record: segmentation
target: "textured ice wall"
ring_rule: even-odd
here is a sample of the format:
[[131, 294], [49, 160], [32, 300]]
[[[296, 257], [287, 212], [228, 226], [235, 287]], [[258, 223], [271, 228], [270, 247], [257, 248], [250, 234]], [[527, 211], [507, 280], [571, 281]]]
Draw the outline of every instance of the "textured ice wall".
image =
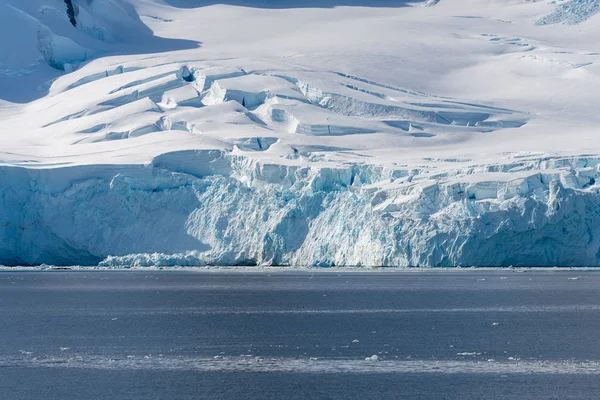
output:
[[587, 20], [600, 11], [600, 0], [570, 0], [562, 3], [559, 3], [556, 10], [550, 14], [537, 21], [537, 25], [543, 25], [559, 23], [574, 24], [578, 24]]
[[[527, 265], [598, 265], [600, 244], [600, 201], [595, 181], [598, 170], [587, 166], [598, 160], [545, 160], [521, 167], [532, 168], [531, 174], [509, 182], [494, 181], [474, 183], [428, 184], [409, 183], [407, 178], [416, 172], [365, 166], [320, 169], [266, 165], [217, 151], [189, 151], [162, 155], [149, 166], [91, 166], [45, 170], [3, 168], [0, 178], [0, 263], [13, 264], [152, 265], [244, 265], [267, 264], [287, 265], [438, 266], [469, 265], [492, 266]], [[380, 189], [370, 183], [390, 180], [404, 183], [392, 188]]]

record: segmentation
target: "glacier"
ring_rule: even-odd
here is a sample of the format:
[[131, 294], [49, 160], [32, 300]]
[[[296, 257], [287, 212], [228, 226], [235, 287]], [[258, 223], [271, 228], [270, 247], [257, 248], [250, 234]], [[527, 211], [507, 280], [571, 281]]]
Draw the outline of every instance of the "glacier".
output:
[[[386, 2], [338, 1], [330, 4], [275, 2], [268, 7], [254, 0], [217, 3], [147, 0], [73, 1], [77, 26], [71, 24], [63, 0], [0, 1], [0, 85], [0, 265], [197, 266], [201, 265], [360, 266], [487, 266], [600, 266], [600, 143], [597, 138], [600, 53], [595, 51], [597, 31], [594, 2], [571, 0], [577, 7], [539, 2], [466, 1]], [[564, 17], [566, 10], [585, 10], [585, 17]], [[19, 33], [18, 44], [6, 39], [12, 28]]]
[[[600, 252], [600, 219], [598, 189], [594, 184], [600, 172], [599, 159], [550, 159], [542, 161], [522, 160], [512, 164], [463, 171], [467, 179], [446, 184], [410, 178], [416, 171], [358, 166], [343, 168], [284, 167], [259, 163], [218, 150], [165, 153], [146, 166], [106, 166], [100, 170], [97, 166], [33, 171], [20, 168], [3, 168], [0, 196], [2, 200], [0, 262], [7, 264], [73, 264], [114, 266], [183, 265], [414, 266], [454, 266], [459, 265], [512, 266], [596, 265]], [[508, 181], [496, 180], [497, 170], [519, 170], [520, 177]]]

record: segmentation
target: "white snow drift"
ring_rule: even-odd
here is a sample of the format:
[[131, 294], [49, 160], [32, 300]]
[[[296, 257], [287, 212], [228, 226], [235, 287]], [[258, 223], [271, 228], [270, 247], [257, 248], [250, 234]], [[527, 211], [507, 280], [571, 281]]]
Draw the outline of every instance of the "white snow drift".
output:
[[203, 2], [147, 0], [75, 1], [77, 28], [70, 24], [63, 0], [0, 1], [0, 264], [166, 265], [279, 265], [442, 266], [461, 265], [506, 266], [600, 265], [600, 144], [597, 133], [600, 79], [596, 1], [578, 0], [559, 2], [442, 0], [413, 3], [384, 1], [316, 2], [294, 8], [289, 1], [248, 1], [202, 6]]

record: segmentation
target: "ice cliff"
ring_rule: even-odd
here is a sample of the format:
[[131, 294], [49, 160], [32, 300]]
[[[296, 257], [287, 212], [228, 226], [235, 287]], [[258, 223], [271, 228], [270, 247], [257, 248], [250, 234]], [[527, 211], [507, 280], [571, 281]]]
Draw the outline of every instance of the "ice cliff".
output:
[[567, 1], [557, 2], [558, 5], [555, 11], [545, 16], [536, 23], [542, 25], [558, 23], [577, 24], [587, 20], [600, 11], [600, 0], [571, 0]]
[[[100, 265], [294, 265], [421, 266], [598, 265], [600, 258], [600, 201], [595, 181], [599, 174], [598, 159], [551, 159], [540, 161], [516, 161], [511, 165], [476, 168], [462, 172], [465, 178], [444, 185], [444, 177], [436, 177], [437, 182], [417, 179], [420, 171], [354, 165], [343, 168], [300, 168], [264, 164], [219, 151], [208, 150], [168, 153], [160, 156], [147, 166], [96, 166], [33, 171], [21, 168], [3, 168], [0, 180], [0, 262], [11, 265], [40, 263]], [[506, 170], [519, 170], [519, 176], [508, 181], [492, 179]]]

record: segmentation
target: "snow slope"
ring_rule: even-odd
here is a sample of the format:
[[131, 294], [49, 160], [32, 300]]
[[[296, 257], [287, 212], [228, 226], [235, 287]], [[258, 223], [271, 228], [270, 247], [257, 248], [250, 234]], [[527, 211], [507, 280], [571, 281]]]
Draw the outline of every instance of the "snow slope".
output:
[[522, 0], [449, 0], [421, 2], [348, 0], [300, 1], [75, 0], [77, 27], [71, 26], [63, 0], [0, 1], [0, 264], [166, 265], [372, 265], [417, 266], [600, 265], [600, 142], [597, 135], [600, 80], [598, 1], [536, 2]]

